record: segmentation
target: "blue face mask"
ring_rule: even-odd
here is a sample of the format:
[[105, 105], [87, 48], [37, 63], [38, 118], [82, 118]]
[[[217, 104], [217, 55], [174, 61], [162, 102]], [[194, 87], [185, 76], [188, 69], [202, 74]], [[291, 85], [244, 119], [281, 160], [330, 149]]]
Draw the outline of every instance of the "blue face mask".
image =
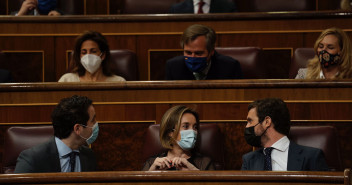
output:
[[207, 65], [207, 57], [186, 57], [185, 55], [184, 59], [185, 59], [186, 66], [193, 72], [201, 72]]
[[41, 15], [48, 15], [49, 12], [55, 9], [56, 9], [56, 4], [57, 4], [56, 0], [38, 0], [37, 10], [38, 10]]
[[197, 137], [197, 133], [193, 130], [184, 130], [180, 131], [181, 136], [181, 140], [176, 142], [178, 143], [178, 145], [184, 150], [188, 151], [194, 148], [196, 141]]
[[83, 125], [81, 126], [88, 128], [92, 128], [92, 135], [88, 138], [86, 138], [82, 136], [79, 137], [81, 137], [85, 139], [86, 139], [86, 143], [89, 145], [93, 143], [97, 138], [99, 133], [99, 126], [97, 121], [93, 126], [94, 127], [90, 127]]

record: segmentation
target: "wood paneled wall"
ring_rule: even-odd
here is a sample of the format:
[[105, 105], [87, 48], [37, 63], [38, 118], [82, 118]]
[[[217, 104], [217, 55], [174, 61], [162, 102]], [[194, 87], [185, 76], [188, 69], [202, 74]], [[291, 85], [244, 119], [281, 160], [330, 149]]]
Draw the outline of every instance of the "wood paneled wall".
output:
[[[144, 162], [141, 155], [144, 134], [149, 124], [159, 124], [162, 116], [173, 105], [183, 104], [195, 109], [199, 112], [201, 123], [216, 123], [224, 136], [226, 170], [239, 170], [242, 164], [241, 156], [252, 149], [245, 141], [243, 137], [243, 130], [246, 124], [247, 108], [248, 104], [254, 100], [267, 97], [278, 97], [284, 99], [289, 108], [293, 125], [333, 125], [338, 129], [339, 140], [344, 168], [352, 167], [351, 147], [352, 139], [349, 135], [352, 131], [352, 115], [348, 113], [352, 111], [352, 82], [347, 80], [343, 81], [258, 80], [227, 80], [223, 81], [205, 81], [201, 82], [191, 81], [167, 82], [133, 82], [111, 83], [79, 83], [67, 84], [55, 83], [33, 84], [0, 84], [0, 138], [2, 138], [7, 128], [16, 125], [50, 124], [50, 115], [55, 105], [62, 98], [76, 94], [88, 96], [94, 101], [97, 118], [101, 126], [99, 137], [92, 146], [99, 160], [99, 170], [140, 170]], [[0, 142], [0, 157], [5, 150]]]
[[[17, 52], [42, 51], [44, 55], [44, 82], [55, 82], [66, 72], [67, 52], [73, 50], [74, 38], [86, 30], [95, 30], [104, 34], [107, 38], [111, 49], [128, 49], [136, 52], [139, 65], [140, 80], [156, 80], [149, 75], [164, 69], [160, 64], [164, 64], [165, 60], [158, 56], [150, 56], [150, 51], [156, 50], [163, 52], [180, 49], [179, 41], [183, 30], [191, 24], [202, 24], [207, 25], [215, 29], [217, 33], [217, 46], [224, 47], [256, 46], [262, 48], [268, 55], [260, 59], [272, 68], [272, 75], [267, 78], [287, 78], [287, 71], [291, 61], [292, 52], [297, 48], [304, 47], [312, 47], [316, 39], [322, 30], [331, 27], [339, 27], [343, 29], [352, 37], [352, 28], [350, 23], [352, 19], [352, 14], [347, 12], [342, 14], [338, 12], [303, 12], [299, 13], [255, 13], [204, 15], [183, 15], [171, 16], [165, 15], [161, 16], [157, 15], [105, 16], [80, 16], [58, 17], [0, 17], [0, 49], [4, 52]], [[30, 63], [40, 63], [31, 57], [14, 67], [26, 69]], [[20, 79], [14, 79], [20, 83]]]

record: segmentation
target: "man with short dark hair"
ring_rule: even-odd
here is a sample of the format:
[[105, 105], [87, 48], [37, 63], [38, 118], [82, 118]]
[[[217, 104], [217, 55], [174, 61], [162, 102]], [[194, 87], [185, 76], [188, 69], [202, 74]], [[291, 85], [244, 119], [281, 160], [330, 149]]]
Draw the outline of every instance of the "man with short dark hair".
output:
[[290, 118], [289, 111], [283, 100], [276, 98], [269, 98], [255, 101], [248, 106], [247, 124], [245, 130], [245, 138], [248, 144], [257, 147], [264, 147], [255, 151], [245, 154], [243, 158], [242, 170], [293, 171], [327, 171], [329, 168], [325, 160], [323, 152], [319, 149], [296, 144], [288, 139], [288, 135], [290, 130]]
[[55, 137], [44, 143], [23, 151], [18, 158], [15, 170], [15, 173], [33, 173], [56, 172], [73, 172], [94, 171], [96, 168], [96, 160], [92, 150], [84, 145], [93, 143], [98, 136], [99, 128], [96, 119], [95, 110], [90, 99], [84, 96], [79, 96], [75, 95], [69, 98], [65, 98], [61, 100], [52, 113], [52, 121]]
[[218, 79], [238, 79], [242, 78], [242, 71], [239, 62], [231, 57], [218, 54], [215, 50], [216, 36], [215, 32], [212, 28], [202, 25], [195, 24], [188, 27], [184, 32], [181, 39], [181, 46], [184, 51], [184, 56], [179, 56], [168, 60], [166, 66], [166, 80], [195, 80]]

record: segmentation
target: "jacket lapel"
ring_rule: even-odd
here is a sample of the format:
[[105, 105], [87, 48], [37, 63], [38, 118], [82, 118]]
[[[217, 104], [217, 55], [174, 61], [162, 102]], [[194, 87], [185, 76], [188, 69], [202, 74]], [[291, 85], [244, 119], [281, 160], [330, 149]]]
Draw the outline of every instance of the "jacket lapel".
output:
[[290, 142], [288, 154], [288, 158], [287, 171], [300, 171], [304, 168], [302, 168], [304, 160], [304, 158], [301, 154], [302, 152], [302, 148], [301, 148], [295, 143], [291, 141]]
[[50, 154], [48, 156], [50, 163], [52, 164], [51, 167], [52, 172], [61, 172], [61, 168], [59, 155], [55, 140], [54, 136], [50, 142], [49, 146], [49, 150]]
[[186, 8], [182, 11], [189, 13], [192, 13], [193, 15], [194, 11], [193, 0], [188, 0], [186, 1], [185, 2], [186, 6], [183, 8]]

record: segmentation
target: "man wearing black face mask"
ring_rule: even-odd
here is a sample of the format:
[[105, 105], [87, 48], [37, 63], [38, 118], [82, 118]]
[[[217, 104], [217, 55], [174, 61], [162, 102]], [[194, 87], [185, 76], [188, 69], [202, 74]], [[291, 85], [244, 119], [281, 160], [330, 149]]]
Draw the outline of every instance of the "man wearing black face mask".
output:
[[215, 50], [216, 35], [214, 30], [208, 27], [203, 25], [199, 25], [195, 24], [188, 27], [183, 33], [181, 41], [181, 45], [184, 50], [184, 56], [179, 56], [168, 60], [166, 66], [166, 80], [195, 80], [218, 79], [242, 79], [242, 71], [239, 62], [231, 57], [218, 54]]
[[248, 144], [257, 147], [264, 147], [255, 151], [245, 154], [243, 158], [242, 170], [294, 171], [328, 171], [329, 167], [326, 163], [323, 152], [319, 149], [298, 145], [290, 141], [287, 137], [290, 130], [290, 117], [288, 109], [285, 103], [281, 99], [275, 98], [270, 98], [266, 99], [255, 101], [249, 105], [248, 109], [247, 124], [245, 130], [245, 138]]

